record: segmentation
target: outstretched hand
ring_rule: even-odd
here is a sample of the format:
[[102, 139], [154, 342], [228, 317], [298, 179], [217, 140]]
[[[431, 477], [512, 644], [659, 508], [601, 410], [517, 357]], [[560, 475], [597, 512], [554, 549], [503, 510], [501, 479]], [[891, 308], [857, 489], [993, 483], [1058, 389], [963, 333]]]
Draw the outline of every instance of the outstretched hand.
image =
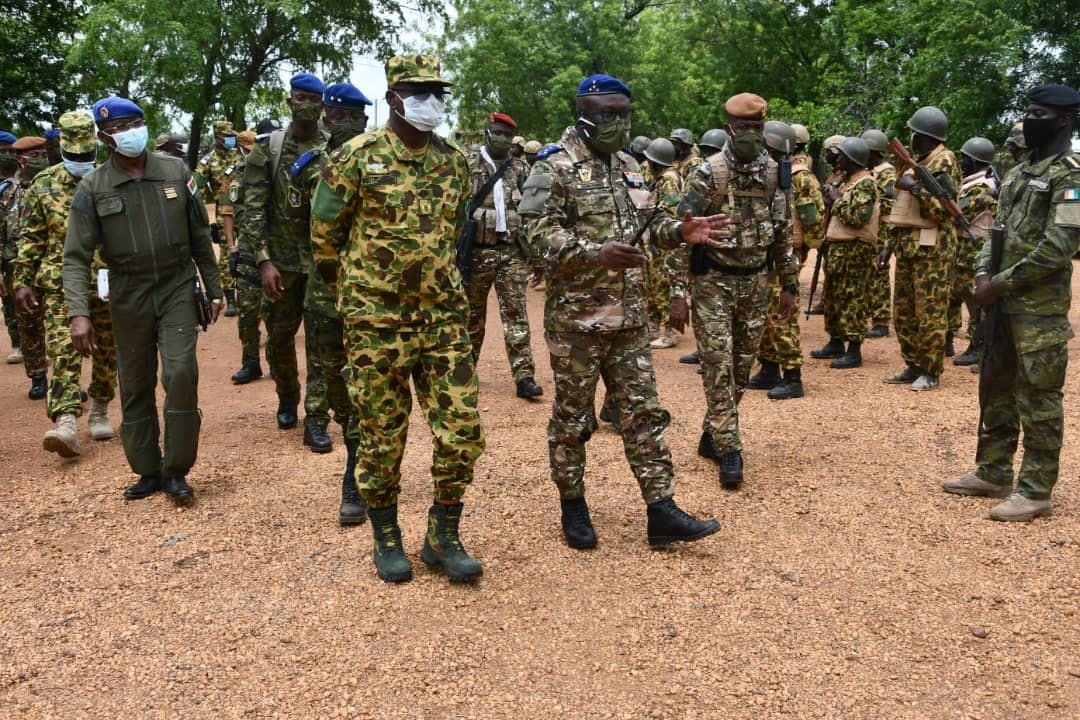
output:
[[688, 210], [684, 215], [680, 227], [681, 235], [684, 242], [691, 245], [704, 245], [714, 247], [720, 247], [718, 240], [732, 236], [729, 228], [730, 218], [723, 213], [710, 216], [696, 217]]

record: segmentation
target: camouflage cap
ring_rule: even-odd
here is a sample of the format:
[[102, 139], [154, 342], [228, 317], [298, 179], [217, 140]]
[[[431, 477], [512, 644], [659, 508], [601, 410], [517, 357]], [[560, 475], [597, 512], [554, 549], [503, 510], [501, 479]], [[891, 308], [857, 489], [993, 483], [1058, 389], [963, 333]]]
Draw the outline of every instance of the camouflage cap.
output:
[[542, 146], [540, 142], [536, 140], [530, 140], [525, 143], [524, 148], [524, 152], [527, 154], [535, 154], [539, 152]]
[[392, 88], [401, 83], [430, 83], [448, 86], [453, 84], [441, 78], [441, 66], [439, 60], [433, 56], [419, 55], [408, 55], [406, 56], [393, 56], [386, 61], [385, 68], [387, 86]]
[[525, 142], [525, 138], [522, 136], [514, 136], [512, 139], [512, 146], [520, 146], [524, 147]]
[[1025, 141], [1023, 133], [1023, 122], [1016, 122], [1012, 128], [1005, 142], [1006, 145], [1014, 145], [1022, 149], [1027, 149], [1026, 141]]
[[254, 144], [256, 137], [256, 133], [249, 130], [239, 132], [237, 136], [238, 143], [249, 148]]
[[217, 120], [212, 123], [212, 129], [214, 134], [229, 134], [233, 133], [233, 123], [227, 120]]
[[88, 113], [76, 111], [69, 111], [60, 116], [58, 124], [61, 133], [60, 144], [62, 152], [70, 154], [81, 154], [94, 151], [96, 147], [96, 136], [94, 120]]

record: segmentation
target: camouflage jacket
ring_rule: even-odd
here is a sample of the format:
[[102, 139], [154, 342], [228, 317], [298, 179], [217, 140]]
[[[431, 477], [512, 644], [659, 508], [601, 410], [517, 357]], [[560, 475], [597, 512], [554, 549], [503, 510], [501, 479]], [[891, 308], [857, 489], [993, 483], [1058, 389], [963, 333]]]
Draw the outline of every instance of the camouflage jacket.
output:
[[892, 212], [895, 193], [896, 170], [894, 166], [886, 160], [871, 169], [877, 186], [881, 221], [879, 225], [878, 236], [879, 247], [883, 248], [891, 244], [894, 230], [884, 219]]
[[792, 177], [791, 182], [793, 247], [802, 247], [819, 248], [823, 242], [825, 227], [824, 223], [825, 205], [820, 182], [813, 173], [809, 156], [804, 153], [792, 157]]
[[356, 324], [402, 331], [451, 323], [465, 325], [469, 307], [455, 263], [457, 235], [463, 223], [470, 183], [467, 162], [460, 150], [435, 134], [426, 149], [411, 151], [387, 125], [353, 138], [331, 155], [312, 197], [311, 242], [316, 270], [337, 294], [337, 308], [343, 319]]
[[771, 267], [778, 275], [781, 286], [796, 284], [799, 260], [793, 253], [789, 210], [785, 193], [776, 187], [776, 164], [764, 151], [751, 162], [742, 162], [734, 157], [730, 144], [698, 166], [686, 184], [684, 199], [679, 209], [680, 215], [689, 209], [696, 217], [725, 213], [730, 219], [731, 237], [720, 240], [720, 247], [709, 247], [703, 251], [705, 263], [709, 268], [730, 268], [742, 270]]
[[[844, 180], [841, 190], [842, 194], [834, 203], [830, 212], [830, 218], [852, 229], [862, 228], [870, 222], [878, 205], [878, 192], [875, 179], [870, 171], [862, 169]], [[827, 242], [848, 242], [855, 238], [834, 238], [831, 228], [827, 228]], [[859, 238], [872, 246], [876, 244], [877, 236], [876, 231], [870, 239]]]
[[695, 169], [701, 164], [702, 160], [700, 151], [695, 144], [686, 157], [676, 162], [675, 168], [681, 179], [686, 182]]
[[[486, 196], [480, 204], [473, 216], [478, 222], [477, 245], [490, 246], [502, 243], [514, 244], [522, 229], [522, 224], [518, 209], [521, 198], [521, 190], [528, 175], [528, 168], [522, 160], [512, 159], [504, 172], [502, 182], [503, 192], [506, 203], [506, 234], [500, 238], [496, 231], [496, 216], [494, 187]], [[490, 178], [492, 171], [479, 152], [468, 153], [467, 157], [471, 179], [471, 195], [475, 195]], [[495, 160], [496, 166], [501, 166], [506, 160]]]
[[[1071, 305], [1072, 256], [1077, 253], [1080, 242], [1080, 153], [1068, 153], [1034, 162], [1027, 160], [1012, 169], [1001, 185], [996, 220], [1006, 228], [1000, 270], [992, 277], [992, 287], [1001, 294], [1001, 309], [1004, 313], [1063, 317], [1065, 321], [1058, 334], [1051, 333], [1042, 338], [1048, 344], [1072, 337], [1066, 317]], [[991, 242], [985, 242], [976, 259], [976, 276], [991, 273]]]
[[[312, 310], [325, 317], [338, 317], [335, 292], [315, 269], [313, 244], [310, 238], [302, 249], [302, 264], [308, 276], [304, 302], [305, 308]], [[310, 199], [314, 193], [320, 178], [325, 171], [328, 164], [330, 151], [325, 144], [302, 155], [290, 168], [290, 186], [298, 189], [305, 197]]]
[[[678, 206], [682, 198], [684, 181], [675, 167], [663, 169], [652, 185], [649, 205], [650, 209], [659, 207], [671, 217], [675, 219]], [[688, 294], [688, 282], [684, 270], [689, 264], [683, 259], [678, 259], [676, 255], [689, 252], [688, 246], [681, 244], [663, 255], [664, 271], [668, 277], [670, 286], [670, 298], [685, 298]], [[654, 255], [662, 251], [655, 243], [651, 243]]]
[[[956, 232], [954, 221], [940, 201], [926, 188], [918, 183], [911, 191], [919, 203], [922, 217], [938, 224], [937, 247], [955, 248]], [[956, 156], [942, 144], [925, 156], [915, 160], [926, 166], [942, 187], [955, 197], [962, 181], [962, 176]], [[901, 255], [911, 257], [919, 247], [919, 229], [896, 228], [894, 236], [897, 249]]]
[[[640, 267], [617, 272], [602, 267], [597, 259], [602, 246], [609, 241], [631, 243], [644, 224], [648, 193], [636, 161], [628, 154], [620, 151], [605, 160], [594, 154], [578, 136], [575, 126], [565, 130], [558, 146], [540, 152], [526, 182], [520, 210], [531, 244], [544, 250], [547, 262], [546, 273], [545, 329], [552, 332], [605, 332], [646, 326], [645, 274]], [[664, 213], [655, 215], [649, 227], [654, 244], [663, 248], [675, 247], [682, 241], [675, 220]], [[644, 198], [636, 203], [632, 192]]]
[[308, 198], [289, 190], [289, 168], [303, 153], [324, 143], [324, 138], [319, 134], [308, 140], [297, 139], [290, 128], [283, 129], [284, 139], [275, 173], [268, 142], [255, 143], [250, 154], [245, 159], [240, 191], [243, 195], [244, 211], [239, 231], [239, 250], [259, 264], [270, 259], [280, 271], [303, 272], [301, 248], [309, 241]]
[[21, 224], [20, 219], [23, 201], [29, 182], [22, 182], [18, 174], [12, 179], [12, 185], [6, 194], [3, 210], [4, 214], [4, 231], [3, 236], [0, 240], [0, 256], [7, 263], [14, 261], [18, 254], [18, 244]]
[[[62, 291], [63, 252], [70, 208], [79, 180], [65, 169], [62, 163], [52, 166], [35, 177], [23, 200], [18, 256], [13, 264], [14, 288], [37, 287], [50, 291]], [[102, 266], [99, 259], [95, 256], [94, 268]]]
[[18, 181], [16, 177], [0, 180], [0, 258], [6, 264], [13, 260], [17, 252], [17, 244], [9, 247], [7, 233], [8, 217], [12, 204], [15, 200]]
[[[221, 189], [227, 172], [242, 160], [242, 154], [236, 149], [220, 149], [216, 146], [199, 160], [194, 171], [194, 176], [199, 189], [201, 199], [207, 205], [217, 203], [219, 198]], [[217, 224], [221, 225], [220, 212], [218, 212]]]
[[[966, 219], [971, 225], [975, 239], [980, 245], [987, 235], [997, 209], [997, 200], [998, 186], [996, 178], [981, 171], [964, 178], [957, 198], [957, 202]], [[967, 238], [966, 234], [962, 237]]]

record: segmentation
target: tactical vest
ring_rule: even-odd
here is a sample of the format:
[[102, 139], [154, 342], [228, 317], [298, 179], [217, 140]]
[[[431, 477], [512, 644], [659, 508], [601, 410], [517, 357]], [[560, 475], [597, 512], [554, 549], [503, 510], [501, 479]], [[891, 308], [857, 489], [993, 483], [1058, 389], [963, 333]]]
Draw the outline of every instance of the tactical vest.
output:
[[[804, 236], [804, 230], [802, 221], [797, 212], [793, 201], [789, 203], [791, 211], [792, 235], [792, 241], [793, 247], [798, 248], [803, 247], [805, 243]], [[791, 172], [793, 177], [798, 173], [803, 172], [812, 172], [810, 166], [805, 164], [796, 162], [792, 164]]]
[[[876, 245], [880, 220], [880, 203], [875, 201], [871, 217], [868, 222], [861, 226], [857, 227], [845, 224], [834, 214], [832, 214], [826, 232], [826, 239], [830, 241], [840, 241], [861, 240], [872, 245]], [[843, 194], [841, 201], [846, 200], [858, 182], [865, 178], [872, 177], [871, 173], [865, 169], [853, 175], [841, 189]]]
[[[958, 201], [961, 205], [961, 209], [965, 210], [963, 199], [965, 192], [975, 187], [985, 186], [992, 195], [996, 197], [998, 192], [998, 186], [996, 181], [984, 172], [980, 172], [964, 179], [963, 183], [958, 194]], [[977, 242], [984, 240], [987, 236], [994, 220], [993, 212], [988, 208], [969, 220], [971, 232]]]
[[[895, 227], [918, 230], [919, 239], [918, 244], [922, 247], [932, 247], [937, 244], [938, 230], [938, 224], [931, 219], [922, 217], [920, 204], [917, 198], [907, 190], [897, 189], [891, 213], [885, 218], [886, 222]], [[939, 145], [926, 159], [923, 164], [927, 164], [944, 150], [944, 145]], [[908, 168], [901, 177], [906, 176], [914, 176], [914, 169]]]

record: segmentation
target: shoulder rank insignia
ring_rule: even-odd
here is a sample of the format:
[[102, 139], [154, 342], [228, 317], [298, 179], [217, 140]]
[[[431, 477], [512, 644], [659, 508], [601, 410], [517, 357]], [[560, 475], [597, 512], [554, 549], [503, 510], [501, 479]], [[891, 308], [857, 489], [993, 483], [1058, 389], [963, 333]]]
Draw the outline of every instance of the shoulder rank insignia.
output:
[[584, 165], [577, 168], [577, 172], [580, 182], [585, 183], [590, 182], [591, 178], [591, 169], [588, 165]]

